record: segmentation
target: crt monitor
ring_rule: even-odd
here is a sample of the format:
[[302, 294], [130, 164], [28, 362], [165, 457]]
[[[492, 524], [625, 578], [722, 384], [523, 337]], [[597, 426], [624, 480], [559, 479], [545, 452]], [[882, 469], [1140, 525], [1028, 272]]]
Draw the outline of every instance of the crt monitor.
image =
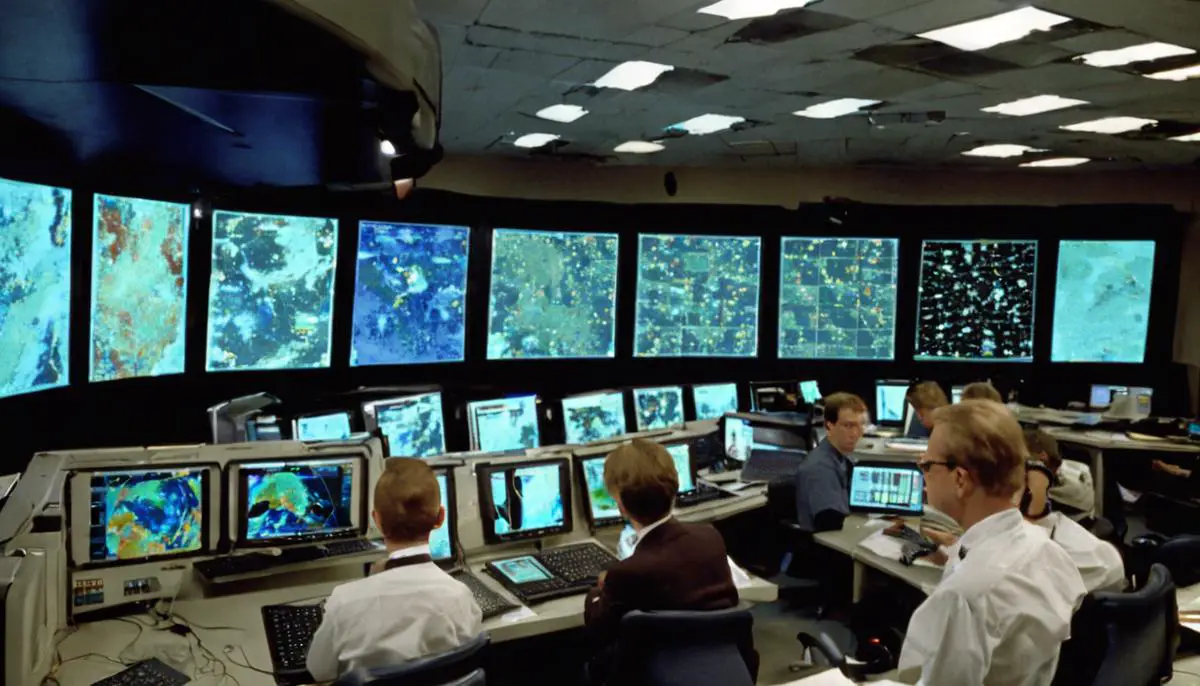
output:
[[923, 514], [923, 501], [924, 489], [922, 473], [916, 463], [882, 463], [860, 462], [852, 466], [849, 489], [849, 504], [852, 512], [877, 513], [905, 516], [919, 516]]
[[751, 410], [755, 412], [775, 412], [794, 411], [799, 409], [799, 388], [796, 381], [759, 381], [750, 383]]
[[799, 393], [805, 404], [812, 405], [818, 403], [822, 397], [819, 387], [818, 382], [814, 380], [805, 380], [799, 382]]
[[76, 567], [116, 564], [207, 554], [216, 549], [220, 531], [220, 467], [214, 464], [164, 465], [137, 468], [117, 467], [74, 472], [69, 475], [67, 487], [71, 562]]
[[478, 465], [476, 469], [484, 538], [486, 543], [493, 544], [569, 533], [572, 529], [569, 461], [566, 457], [540, 460], [516, 461]]
[[633, 388], [634, 412], [637, 432], [672, 428], [684, 424], [683, 393], [682, 387], [676, 386], [641, 388]]
[[724, 453], [727, 458], [742, 464], [749, 460], [754, 444], [754, 429], [751, 423], [744, 418], [730, 417], [725, 417], [723, 421], [722, 434], [723, 439]]
[[566, 397], [561, 400], [562, 417], [565, 433], [565, 439], [568, 444], [583, 444], [600, 441], [622, 435], [627, 432], [625, 395], [616, 389]]
[[466, 408], [471, 450], [487, 452], [508, 452], [535, 448], [540, 445], [537, 395], [523, 395], [499, 399], [468, 402]]
[[604, 478], [604, 469], [607, 456], [602, 454], [577, 459], [579, 484], [583, 491], [587, 518], [593, 528], [619, 524], [624, 521], [616, 502], [608, 492]]
[[693, 385], [692, 390], [693, 402], [696, 420], [705, 420], [718, 419], [726, 413], [738, 411], [738, 391], [736, 382], [728, 383]]
[[282, 431], [279, 422], [278, 417], [271, 415], [260, 415], [246, 420], [246, 440], [251, 442], [260, 441], [275, 441], [282, 440]]
[[1101, 408], [1110, 406], [1118, 395], [1129, 395], [1140, 398], [1144, 396], [1151, 399], [1153, 395], [1153, 389], [1148, 387], [1142, 387], [1105, 384], [1092, 384], [1090, 392], [1089, 406], [1096, 408]]
[[368, 431], [380, 430], [387, 440], [387, 457], [432, 458], [446, 453], [442, 396], [440, 392], [432, 392], [423, 394], [382, 399], [363, 404], [364, 423]]
[[365, 533], [367, 471], [364, 459], [357, 455], [323, 457], [289, 457], [233, 463], [230, 470], [231, 494], [235, 506], [233, 528], [235, 545], [242, 547], [263, 547], [359, 536]]
[[351, 436], [351, 418], [349, 410], [332, 412], [316, 413], [298, 416], [293, 419], [293, 439], [301, 441], [329, 441], [348, 440]]
[[442, 525], [438, 528], [431, 532], [429, 540], [430, 554], [435, 563], [447, 563], [456, 559], [457, 541], [457, 535], [455, 517], [457, 513], [453, 474], [451, 469], [438, 469], [434, 470], [439, 489], [442, 505], [446, 514]]
[[1200, 443], [1200, 418], [1190, 420], [1188, 427], [1188, 436], [1191, 441]]
[[908, 405], [906, 397], [909, 386], [908, 380], [877, 380], [875, 391], [875, 404], [874, 423], [880, 426], [886, 426], [901, 427], [905, 425], [905, 417]]

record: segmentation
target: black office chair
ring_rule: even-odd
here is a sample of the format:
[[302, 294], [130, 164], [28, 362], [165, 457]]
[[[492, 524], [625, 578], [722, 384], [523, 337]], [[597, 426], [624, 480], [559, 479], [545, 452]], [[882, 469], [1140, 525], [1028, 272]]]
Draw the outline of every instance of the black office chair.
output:
[[801, 530], [796, 520], [796, 487], [794, 481], [769, 483], [768, 488], [768, 509], [771, 519], [775, 523], [780, 563], [779, 572], [787, 576], [789, 581], [779, 589], [779, 599], [791, 605], [810, 609], [818, 619], [824, 617], [825, 607], [821, 584], [811, 568], [806, 569], [806, 564], [812, 557], [817, 545], [811, 532]]
[[483, 633], [468, 643], [442, 654], [389, 666], [370, 668], [359, 668], [339, 677], [333, 686], [447, 686], [483, 686], [486, 682], [484, 670], [479, 666], [482, 651], [490, 642], [490, 635]]
[[704, 612], [665, 611], [657, 612], [630, 611], [621, 621], [616, 649], [607, 683], [622, 686], [753, 686], [757, 676], [758, 659], [753, 647], [753, 618], [747, 609], [739, 607], [727, 610]]
[[1168, 537], [1157, 534], [1147, 534], [1136, 538], [1131, 542], [1129, 559], [1127, 563], [1129, 574], [1140, 581], [1147, 577], [1151, 565], [1157, 563], [1165, 566], [1178, 587], [1185, 587], [1200, 583], [1200, 535], [1190, 534]]

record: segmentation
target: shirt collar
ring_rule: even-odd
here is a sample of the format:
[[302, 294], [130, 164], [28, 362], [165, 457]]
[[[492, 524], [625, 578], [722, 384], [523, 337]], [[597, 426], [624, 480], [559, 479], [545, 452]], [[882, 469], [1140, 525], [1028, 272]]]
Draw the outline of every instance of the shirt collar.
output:
[[420, 545], [399, 549], [389, 554], [389, 559], [393, 560], [408, 557], [412, 557], [420, 555], [430, 555], [430, 546], [427, 544]]
[[991, 515], [971, 526], [960, 539], [960, 555], [965, 556], [972, 549], [990, 539], [1005, 532], [1019, 528], [1024, 520], [1018, 509], [1013, 507]]
[[647, 536], [652, 531], [671, 519], [673, 515], [669, 514], [667, 516], [649, 525], [636, 534], [636, 536], [633, 542], [633, 548], [636, 549], [637, 544]]

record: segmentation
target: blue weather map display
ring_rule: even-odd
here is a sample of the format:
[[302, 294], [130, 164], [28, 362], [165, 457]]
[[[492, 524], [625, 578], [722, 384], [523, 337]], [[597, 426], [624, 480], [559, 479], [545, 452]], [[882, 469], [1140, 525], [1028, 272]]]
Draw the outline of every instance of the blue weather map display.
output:
[[501, 452], [524, 449], [537, 448], [540, 440], [537, 413], [537, 395], [485, 401], [475, 401], [468, 403], [467, 408], [469, 426], [478, 450], [486, 452]]
[[612, 358], [615, 353], [615, 308], [618, 243], [617, 234], [556, 232], [498, 229], [494, 231], [487, 353], [488, 360], [554, 358]]
[[456, 362], [464, 360], [465, 300], [467, 281], [469, 228], [460, 226], [382, 223], [365, 221], [360, 223], [351, 351], [351, 366]]
[[779, 357], [786, 359], [859, 359], [894, 360], [897, 299], [898, 240], [873, 238], [799, 238], [783, 237], [781, 249]]
[[633, 390], [637, 431], [644, 431], [668, 428], [684, 424], [684, 416], [682, 392], [681, 387], [662, 387], [658, 388], [639, 388]]
[[[560, 467], [556, 464], [546, 464], [495, 472], [491, 474], [492, 503], [497, 514], [493, 531], [498, 535], [562, 526], [565, 516], [560, 479]], [[509, 498], [509, 482], [512, 478], [513, 498]]]
[[635, 323], [635, 355], [649, 357], [752, 357], [756, 355], [760, 277], [761, 237], [752, 237], [643, 234], [639, 236], [638, 278]]
[[98, 562], [143, 558], [199, 551], [204, 547], [204, 469], [172, 469], [159, 471], [137, 471], [97, 473], [91, 479], [91, 509], [93, 513], [89, 545], [89, 561]]
[[330, 361], [333, 291], [337, 246], [337, 221], [332, 219], [215, 211], [213, 215], [212, 265], [209, 295], [207, 371], [328, 368]]
[[246, 540], [251, 541], [265, 541], [282, 538], [338, 533], [353, 528], [351, 512], [353, 467], [345, 462], [331, 463], [297, 463], [278, 465], [243, 466], [241, 470], [244, 480]]
[[445, 454], [444, 421], [441, 393], [429, 393], [400, 399], [376, 406], [376, 423], [388, 440], [389, 457], [404, 457], [427, 458]]
[[678, 493], [683, 494], [695, 490], [695, 486], [692, 474], [691, 465], [690, 450], [688, 444], [683, 443], [665, 446], [671, 457], [675, 467], [679, 484]]
[[191, 211], [186, 204], [96, 194], [93, 221], [90, 381], [95, 381], [184, 373], [188, 246]]
[[606, 458], [601, 457], [582, 461], [582, 467], [593, 521], [620, 519], [622, 516], [615, 500], [608, 492], [604, 477], [604, 473]]
[[72, 195], [69, 189], [38, 185], [0, 179], [0, 398], [63, 386], [68, 383], [68, 359], [71, 282], [70, 260]]
[[454, 516], [448, 497], [448, 482], [445, 474], [436, 474], [440, 497], [440, 502], [446, 513], [443, 523], [440, 527], [431, 532], [429, 539], [430, 555], [435, 561], [447, 560], [452, 558], [454, 554], [450, 539], [450, 527], [454, 526], [452, 517]]
[[736, 382], [723, 384], [693, 385], [693, 398], [695, 406], [697, 420], [715, 419], [721, 417], [728, 412], [736, 412], [738, 408], [738, 395]]
[[565, 398], [562, 401], [563, 420], [566, 440], [568, 444], [581, 444], [610, 438], [626, 433], [626, 424], [624, 394], [618, 391]]
[[1154, 241], [1100, 241], [1073, 240], [1060, 242], [1055, 295], [1051, 362], [1143, 363], [1145, 354], [1156, 245]]
[[929, 360], [965, 360], [1032, 361], [1037, 255], [1037, 240], [973, 240], [969, 241], [923, 241], [918, 300], [917, 339], [913, 358]]

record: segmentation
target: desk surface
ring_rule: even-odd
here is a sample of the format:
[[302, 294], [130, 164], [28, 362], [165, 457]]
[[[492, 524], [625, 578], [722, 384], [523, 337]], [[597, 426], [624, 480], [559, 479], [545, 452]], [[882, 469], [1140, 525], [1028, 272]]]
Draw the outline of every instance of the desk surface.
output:
[[1107, 450], [1129, 450], [1175, 452], [1180, 453], [1200, 453], [1200, 445], [1165, 441], [1149, 441], [1130, 438], [1122, 432], [1103, 431], [1099, 430], [1079, 431], [1057, 427], [1047, 429], [1057, 440]]
[[849, 556], [854, 560], [901, 580], [926, 593], [930, 593], [941, 578], [942, 569], [924, 566], [907, 566], [896, 560], [885, 558], [857, 545], [862, 541], [881, 529], [882, 523], [877, 519], [871, 519], [863, 515], [851, 514], [845, 519], [842, 530], [817, 533], [813, 539], [822, 545], [838, 551]]

